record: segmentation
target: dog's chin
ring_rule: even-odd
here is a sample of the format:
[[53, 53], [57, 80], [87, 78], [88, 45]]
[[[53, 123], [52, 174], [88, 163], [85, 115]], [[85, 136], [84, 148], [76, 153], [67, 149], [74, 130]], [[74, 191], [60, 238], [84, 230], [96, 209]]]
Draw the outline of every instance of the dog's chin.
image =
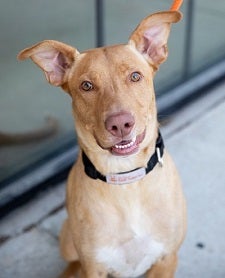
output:
[[146, 131], [144, 130], [141, 134], [137, 136], [130, 140], [123, 140], [117, 143], [109, 148], [102, 148], [108, 150], [112, 155], [119, 156], [129, 156], [138, 153], [140, 146], [140, 145], [143, 141], [144, 140]]

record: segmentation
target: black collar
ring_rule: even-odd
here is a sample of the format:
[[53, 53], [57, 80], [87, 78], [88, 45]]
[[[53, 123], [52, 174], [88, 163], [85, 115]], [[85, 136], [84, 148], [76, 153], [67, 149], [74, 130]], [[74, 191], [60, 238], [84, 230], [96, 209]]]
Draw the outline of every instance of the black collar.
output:
[[147, 164], [147, 168], [137, 168], [131, 171], [127, 172], [123, 172], [115, 174], [110, 174], [106, 176], [102, 175], [95, 167], [83, 151], [82, 152], [82, 158], [84, 166], [85, 173], [91, 178], [94, 179], [99, 179], [105, 182], [112, 184], [127, 184], [141, 179], [151, 171], [153, 170], [153, 169], [156, 165], [158, 162], [162, 167], [163, 163], [162, 157], [164, 152], [164, 145], [162, 137], [160, 133], [160, 131], [156, 142], [155, 152], [150, 158]]

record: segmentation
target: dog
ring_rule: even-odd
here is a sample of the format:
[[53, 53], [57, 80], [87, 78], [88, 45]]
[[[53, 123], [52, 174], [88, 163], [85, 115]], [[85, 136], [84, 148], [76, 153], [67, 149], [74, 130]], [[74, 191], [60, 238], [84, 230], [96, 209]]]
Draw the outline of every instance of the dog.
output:
[[177, 10], [172, 10], [155, 13], [145, 18], [132, 33], [127, 44], [115, 45], [88, 50], [81, 53], [76, 49], [66, 44], [57, 41], [47, 40], [25, 49], [17, 55], [20, 60], [31, 58], [44, 72], [49, 83], [60, 87], [71, 96], [73, 113], [80, 150], [78, 158], [69, 175], [67, 189], [67, 206], [68, 216], [63, 225], [60, 235], [60, 248], [62, 256], [70, 263], [62, 277], [84, 277], [88, 278], [109, 277], [136, 277], [144, 274], [148, 277], [160, 277], [165, 278], [174, 277], [177, 264], [177, 252], [185, 237], [186, 225], [186, 206], [179, 177], [175, 165], [165, 148], [159, 129], [153, 81], [154, 76], [159, 67], [167, 58], [167, 43], [172, 23], [178, 22], [183, 15]]

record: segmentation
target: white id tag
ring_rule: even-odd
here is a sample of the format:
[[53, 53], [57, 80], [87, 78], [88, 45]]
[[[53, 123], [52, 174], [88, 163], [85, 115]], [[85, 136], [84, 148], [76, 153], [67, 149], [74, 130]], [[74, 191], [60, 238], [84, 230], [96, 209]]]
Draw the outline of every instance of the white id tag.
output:
[[107, 183], [112, 184], [119, 185], [132, 183], [141, 179], [146, 175], [146, 171], [145, 168], [140, 168], [138, 169], [128, 173], [110, 174], [106, 175], [106, 179]]

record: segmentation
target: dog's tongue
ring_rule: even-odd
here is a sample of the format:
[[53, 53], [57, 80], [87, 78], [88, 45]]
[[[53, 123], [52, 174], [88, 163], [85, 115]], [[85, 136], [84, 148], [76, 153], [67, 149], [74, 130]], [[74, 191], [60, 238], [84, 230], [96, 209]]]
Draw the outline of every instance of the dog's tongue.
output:
[[123, 141], [120, 143], [115, 145], [111, 148], [112, 154], [117, 155], [128, 155], [132, 154], [138, 150], [138, 145], [136, 141], [137, 140], [133, 140], [131, 141]]

